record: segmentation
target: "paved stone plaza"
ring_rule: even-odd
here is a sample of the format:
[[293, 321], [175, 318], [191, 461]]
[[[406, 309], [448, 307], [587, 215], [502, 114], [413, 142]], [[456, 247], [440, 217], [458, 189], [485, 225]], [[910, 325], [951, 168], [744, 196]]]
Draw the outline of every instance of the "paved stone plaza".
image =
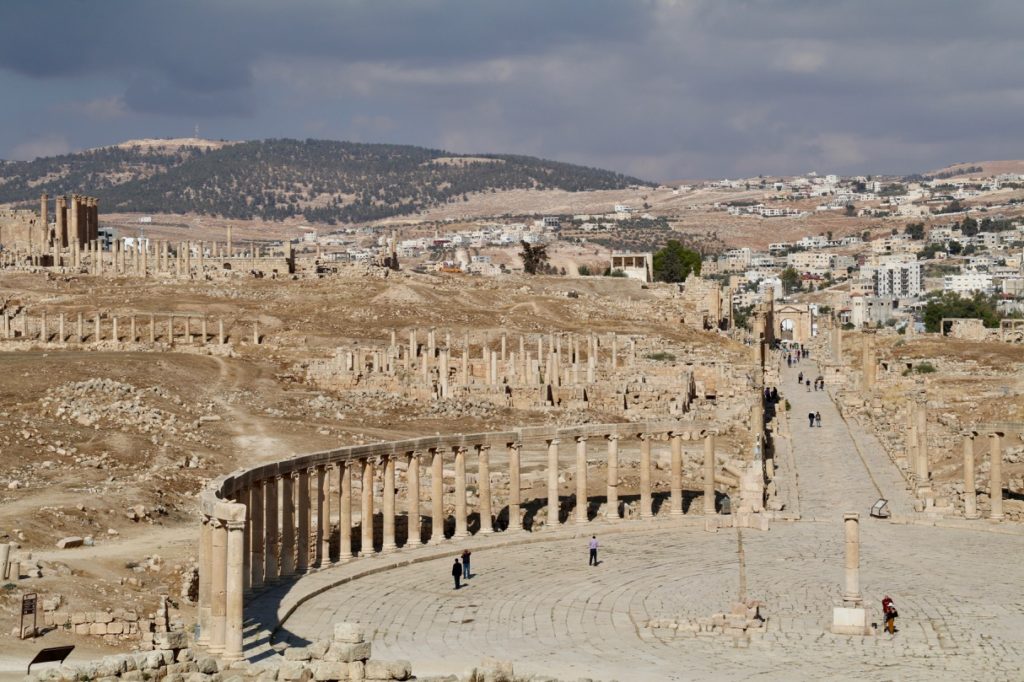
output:
[[[702, 679], [1021, 679], [1024, 675], [1024, 599], [1020, 592], [1023, 576], [1024, 536], [1010, 528], [979, 521], [965, 528], [895, 523], [868, 518], [868, 509], [879, 496], [890, 498], [895, 516], [910, 518], [910, 498], [897, 472], [872, 437], [840, 416], [825, 392], [797, 391], [796, 368], [784, 371], [785, 392], [793, 407], [789, 435], [777, 441], [781, 470], [795, 461], [796, 481], [787, 481], [799, 498], [800, 522], [774, 522], [770, 531], [723, 529], [711, 534], [692, 522], [591, 523], [584, 529], [562, 528], [545, 541], [488, 549], [486, 542], [467, 542], [474, 550], [470, 586], [457, 592], [452, 589], [449, 556], [384, 570], [332, 589], [298, 607], [279, 633], [295, 643], [324, 636], [335, 621], [359, 621], [374, 632], [374, 651], [385, 657], [412, 659], [417, 674], [459, 672], [489, 655], [513, 660], [518, 671], [609, 680]], [[896, 636], [847, 637], [828, 634], [832, 606], [840, 604], [843, 578], [842, 514], [847, 510], [861, 512], [861, 584], [871, 622], [880, 622], [880, 599], [887, 593], [895, 599], [901, 615]], [[649, 619], [696, 619], [727, 611], [739, 594], [745, 577], [746, 597], [763, 601], [769, 625], [744, 648], [728, 637], [646, 627]], [[600, 567], [587, 567], [586, 538], [592, 530], [603, 542]], [[302, 579], [324, 581], [353, 568], [342, 566]], [[806, 414], [821, 411], [823, 427], [809, 429]]]

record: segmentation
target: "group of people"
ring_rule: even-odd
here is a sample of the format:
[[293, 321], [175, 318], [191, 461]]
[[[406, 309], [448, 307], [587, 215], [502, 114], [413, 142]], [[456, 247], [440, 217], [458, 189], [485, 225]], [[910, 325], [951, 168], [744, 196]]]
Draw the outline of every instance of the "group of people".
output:
[[461, 579], [469, 580], [471, 576], [470, 562], [471, 556], [470, 550], [465, 549], [461, 556], [461, 564], [459, 556], [455, 558], [452, 568], [452, 575], [454, 579], [455, 589], [457, 590], [461, 588]]
[[809, 427], [813, 428], [814, 426], [821, 427], [821, 417], [820, 412], [816, 411], [808, 413], [809, 423]]
[[[814, 391], [824, 390], [824, 379], [822, 375], [819, 375], [813, 379], [813, 387]], [[804, 385], [805, 381], [802, 370], [798, 375], [798, 383]], [[806, 380], [807, 389], [809, 393], [812, 386], [812, 381], [809, 376]]]
[[810, 354], [810, 351], [801, 347], [788, 352], [786, 356], [787, 366], [791, 367], [802, 359], [808, 359]]

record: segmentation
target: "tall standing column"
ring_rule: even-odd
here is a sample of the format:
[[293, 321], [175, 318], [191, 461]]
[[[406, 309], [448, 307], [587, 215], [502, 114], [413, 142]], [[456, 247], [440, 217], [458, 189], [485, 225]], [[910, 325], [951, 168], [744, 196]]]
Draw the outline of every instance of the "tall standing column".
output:
[[330, 565], [329, 546], [330, 527], [329, 522], [329, 503], [327, 499], [327, 491], [328, 473], [326, 465], [318, 465], [315, 469], [316, 473], [315, 488], [315, 502], [317, 515], [314, 552], [315, 557], [314, 566], [318, 568], [324, 568]]
[[653, 519], [652, 502], [651, 469], [652, 464], [651, 459], [651, 434], [640, 434], [640, 519]]
[[443, 473], [443, 457], [441, 449], [431, 449], [431, 504], [432, 526], [429, 544], [437, 544], [444, 541]]
[[859, 514], [850, 512], [844, 514], [845, 558], [845, 587], [843, 595], [843, 602], [853, 605], [858, 606], [862, 603], [859, 580]]
[[418, 452], [408, 452], [407, 457], [406, 477], [407, 485], [407, 535], [406, 546], [416, 546], [422, 544], [420, 509], [420, 467], [419, 456]]
[[682, 438], [680, 433], [672, 431], [669, 435], [670, 439], [671, 457], [670, 500], [670, 514], [678, 516], [683, 514], [682, 501]]
[[373, 508], [374, 468], [374, 463], [372, 459], [368, 458], [362, 461], [363, 469], [361, 482], [362, 488], [361, 527], [361, 539], [360, 556], [369, 556], [374, 554], [374, 512]]
[[917, 479], [917, 484], [919, 488], [928, 487], [930, 474], [929, 473], [928, 448], [927, 437], [927, 408], [925, 403], [919, 403], [917, 406], [916, 419], [917, 417], [917, 436], [918, 440], [917, 449], [917, 459], [915, 468], [915, 472]]
[[715, 469], [715, 437], [713, 433], [709, 433], [705, 438], [704, 445], [704, 463], [703, 482], [704, 494], [703, 510], [705, 515], [714, 515], [716, 511], [714, 479]]
[[208, 648], [211, 653], [219, 654], [224, 651], [226, 628], [227, 534], [227, 527], [224, 520], [214, 517], [213, 524], [211, 548], [212, 558], [211, 585], [211, 631]]
[[385, 458], [383, 473], [383, 531], [382, 552], [391, 552], [397, 549], [395, 526], [396, 507], [395, 492], [395, 457], [392, 453]]
[[245, 504], [223, 504], [231, 516], [226, 520], [227, 544], [226, 552], [225, 611], [225, 635], [223, 652], [220, 657], [226, 661], [237, 661], [243, 658], [244, 589], [243, 582], [245, 510]]
[[589, 520], [588, 510], [587, 449], [587, 439], [584, 435], [576, 437], [576, 498], [575, 517], [576, 523], [587, 523]]
[[522, 444], [518, 442], [507, 443], [506, 450], [508, 458], [509, 478], [508, 521], [507, 531], [522, 531], [522, 523], [520, 506], [521, 502], [521, 473], [520, 469]]
[[476, 445], [478, 456], [478, 482], [479, 498], [480, 534], [493, 534], [493, 523], [491, 489], [489, 461], [490, 445]]
[[250, 539], [250, 584], [253, 589], [258, 589], [264, 585], [265, 558], [264, 507], [263, 481], [258, 480], [253, 482], [249, 489]]
[[295, 533], [294, 504], [294, 480], [290, 472], [281, 477], [281, 494], [282, 500], [281, 511], [280, 562], [280, 575], [285, 576], [292, 576], [295, 571]]
[[610, 520], [619, 520], [618, 483], [618, 442], [619, 438], [618, 434], [610, 434], [606, 437], [608, 442], [607, 449], [607, 463], [606, 518]]
[[978, 519], [975, 468], [974, 435], [969, 432], [964, 434], [963, 447], [964, 502], [965, 512], [965, 517], [969, 519]]
[[278, 489], [276, 476], [265, 480], [265, 526], [264, 530], [266, 538], [265, 561], [265, 582], [270, 583], [276, 582], [279, 576], [278, 569], [278, 531], [279, 527], [278, 504]]
[[466, 447], [459, 446], [454, 448], [455, 464], [455, 529], [454, 538], [461, 539], [469, 536], [468, 527], [466, 489]]
[[993, 433], [989, 435], [990, 453], [990, 505], [991, 510], [990, 519], [1000, 521], [1004, 518], [1003, 505], [1002, 475], [1001, 470], [1002, 466], [1001, 433]]
[[353, 464], [349, 461], [339, 463], [339, 561], [350, 561], [353, 555], [352, 550], [352, 476]]
[[298, 490], [296, 507], [297, 511], [296, 568], [298, 572], [306, 572], [309, 567], [310, 510], [309, 480], [309, 470], [304, 468], [298, 472], [297, 481]]
[[205, 513], [201, 517], [201, 530], [199, 550], [199, 572], [200, 576], [198, 602], [198, 614], [200, 629], [198, 642], [200, 646], [207, 647], [210, 641], [211, 633], [211, 591], [212, 569], [212, 539], [213, 519]]
[[862, 364], [863, 388], [866, 391], [870, 391], [874, 388], [876, 380], [876, 363], [874, 340], [874, 334], [865, 330], [863, 333]]
[[555, 530], [559, 524], [559, 500], [558, 465], [558, 452], [559, 438], [547, 439], [548, 455], [547, 508], [547, 530]]

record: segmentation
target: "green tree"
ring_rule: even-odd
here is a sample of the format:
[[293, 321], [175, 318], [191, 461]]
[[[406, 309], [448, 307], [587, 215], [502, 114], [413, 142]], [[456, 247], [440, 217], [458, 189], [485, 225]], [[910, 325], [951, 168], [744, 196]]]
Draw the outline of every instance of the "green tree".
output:
[[784, 293], [788, 294], [800, 288], [801, 282], [801, 275], [792, 267], [788, 267], [784, 270], [783, 270], [780, 276]]
[[546, 252], [546, 246], [542, 244], [532, 245], [525, 241], [521, 241], [522, 250], [519, 255], [522, 260], [525, 274], [536, 275], [538, 271], [542, 271], [547, 264], [548, 256]]
[[990, 328], [999, 326], [1000, 316], [996, 308], [995, 296], [987, 296], [979, 291], [970, 297], [962, 297], [954, 292], [943, 292], [939, 294], [932, 294], [925, 306], [923, 315], [926, 331], [931, 332], [939, 332], [941, 320], [945, 318], [978, 318], [982, 320], [984, 326]]
[[924, 238], [924, 233], [925, 227], [924, 223], [908, 223], [904, 229], [904, 233], [914, 240], [920, 240]]
[[701, 257], [697, 252], [687, 249], [678, 240], [669, 240], [664, 248], [655, 253], [653, 259], [653, 273], [655, 281], [672, 282], [683, 282], [690, 273], [700, 274], [701, 268]]

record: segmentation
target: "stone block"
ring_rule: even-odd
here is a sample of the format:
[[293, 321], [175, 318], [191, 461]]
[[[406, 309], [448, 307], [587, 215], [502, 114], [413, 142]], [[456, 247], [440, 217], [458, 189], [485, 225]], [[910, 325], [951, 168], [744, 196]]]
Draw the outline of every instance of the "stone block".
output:
[[113, 635], [118, 635], [123, 634], [124, 628], [124, 624], [120, 622], [113, 622], [108, 624], [107, 625], [107, 633]]
[[63, 538], [56, 543], [57, 548], [64, 549], [78, 547], [82, 546], [84, 542], [84, 538], [77, 536], [70, 536]]
[[284, 658], [288, 661], [309, 661], [311, 657], [308, 647], [290, 647], [284, 650]]
[[831, 630], [834, 634], [853, 635], [863, 635], [870, 634], [870, 627], [867, 621], [867, 617], [866, 610], [862, 608], [838, 607], [833, 608], [833, 621]]
[[335, 681], [348, 679], [348, 663], [339, 662], [319, 661], [314, 668], [313, 679], [319, 681]]
[[113, 617], [111, 613], [105, 612], [97, 612], [94, 620], [98, 623], [110, 623], [113, 621]]
[[[377, 660], [367, 660], [364, 669], [366, 678], [373, 680], [409, 680], [412, 675], [410, 662], [406, 660], [389, 661]], [[492, 677], [496, 682], [506, 679], [511, 682], [512, 678], [510, 674], [506, 678]], [[488, 667], [488, 672], [499, 669], [495, 667]], [[509, 661], [507, 669], [511, 670], [511, 665]], [[494, 659], [483, 659], [486, 661]]]
[[154, 635], [154, 644], [155, 648], [167, 650], [182, 649], [188, 647], [188, 639], [187, 634], [183, 631], [167, 632]]
[[334, 642], [331, 646], [329, 653], [325, 660], [346, 662], [363, 661], [370, 658], [371, 654], [371, 646], [370, 642], [352, 643]]
[[106, 624], [95, 622], [89, 625], [89, 630], [88, 634], [96, 636], [101, 636], [107, 634], [107, 628]]
[[202, 658], [197, 661], [197, 670], [199, 673], [212, 675], [218, 673], [220, 669], [218, 661], [215, 657], [208, 656]]
[[305, 682], [312, 677], [308, 668], [300, 661], [286, 660], [280, 665], [278, 679], [289, 682]]
[[365, 664], [361, 661], [355, 661], [348, 664], [349, 679], [356, 681], [365, 679]]
[[351, 643], [361, 643], [365, 641], [365, 632], [363, 627], [359, 623], [342, 622], [334, 624], [333, 635], [334, 642]]
[[86, 614], [83, 612], [74, 612], [71, 616], [71, 620], [72, 624], [77, 625], [81, 624], [86, 622]]
[[314, 642], [307, 647], [310, 653], [310, 658], [315, 660], [318, 659], [322, 659], [329, 649], [331, 644], [330, 640], [325, 639], [321, 639]]

